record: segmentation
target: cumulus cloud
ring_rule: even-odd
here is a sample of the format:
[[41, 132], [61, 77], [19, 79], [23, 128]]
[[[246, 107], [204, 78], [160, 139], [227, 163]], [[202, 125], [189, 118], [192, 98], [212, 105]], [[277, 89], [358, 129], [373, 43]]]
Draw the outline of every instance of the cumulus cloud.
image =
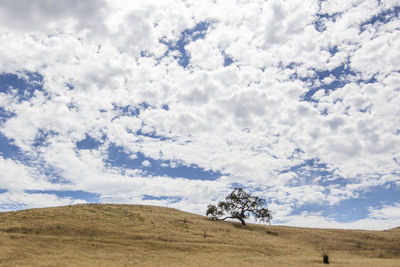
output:
[[40, 32], [53, 31], [61, 31], [66, 29], [62, 27], [75, 26], [80, 30], [81, 28], [92, 29], [96, 28], [100, 24], [101, 26], [102, 11], [105, 11], [104, 1], [93, 1], [91, 0], [82, 2], [80, 1], [56, 1], [52, 0], [38, 1], [16, 1], [2, 0], [0, 4], [1, 22], [3, 27], [4, 26], [22, 31], [35, 31]]
[[147, 160], [146, 160], [142, 162], [142, 165], [145, 167], [150, 167], [151, 165], [151, 163]]

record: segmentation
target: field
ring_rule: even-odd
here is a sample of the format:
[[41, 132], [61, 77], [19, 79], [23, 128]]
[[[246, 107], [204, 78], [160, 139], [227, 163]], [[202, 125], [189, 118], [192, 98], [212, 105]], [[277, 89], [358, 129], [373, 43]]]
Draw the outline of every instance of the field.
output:
[[212, 221], [205, 217], [168, 208], [133, 205], [108, 205], [91, 204], [62, 207], [26, 210], [0, 213], [0, 266], [7, 266], [194, 266], [328, 266], [322, 264], [322, 252], [329, 254], [330, 266], [400, 266], [400, 228], [384, 231], [338, 230], [332, 229], [312, 229], [280, 226], [250, 225], [242, 228], [239, 223]]

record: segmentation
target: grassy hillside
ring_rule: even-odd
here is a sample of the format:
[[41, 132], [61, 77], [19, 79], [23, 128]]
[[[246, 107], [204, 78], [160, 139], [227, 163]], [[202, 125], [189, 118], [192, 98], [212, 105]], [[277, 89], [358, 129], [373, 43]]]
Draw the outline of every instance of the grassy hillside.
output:
[[126, 205], [74, 205], [71, 206], [0, 213], [0, 266], [38, 265], [59, 266], [126, 266], [130, 265], [153, 266], [322, 266], [322, 252], [327, 251], [332, 266], [400, 266], [400, 229], [383, 231], [329, 230], [274, 226], [249, 225], [243, 228], [238, 223], [211, 221], [205, 217], [167, 208], [148, 206]]

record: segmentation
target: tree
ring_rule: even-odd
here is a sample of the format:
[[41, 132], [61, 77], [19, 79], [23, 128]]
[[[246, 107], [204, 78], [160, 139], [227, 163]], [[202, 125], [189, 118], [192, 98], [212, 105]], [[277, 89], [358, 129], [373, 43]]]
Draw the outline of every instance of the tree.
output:
[[257, 196], [253, 196], [244, 191], [242, 188], [234, 188], [234, 190], [227, 196], [225, 200], [218, 203], [217, 206], [213, 205], [208, 205], [206, 215], [207, 216], [214, 220], [218, 220], [235, 219], [239, 220], [243, 226], [246, 225], [245, 221], [251, 214], [257, 220], [262, 222], [269, 223], [272, 218], [270, 210], [267, 208], [267, 204], [266, 199]]

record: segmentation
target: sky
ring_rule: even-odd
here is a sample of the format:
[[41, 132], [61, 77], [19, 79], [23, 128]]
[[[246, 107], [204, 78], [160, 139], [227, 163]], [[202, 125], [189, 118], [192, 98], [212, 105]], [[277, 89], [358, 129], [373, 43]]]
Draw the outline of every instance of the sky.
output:
[[310, 227], [354, 229], [389, 229], [400, 225], [400, 0], [309, 0], [305, 1], [219, 0], [112, 1], [92, 0], [0, 0], [0, 211], [89, 203], [123, 203], [165, 206], [204, 215], [207, 205], [223, 200], [235, 187], [242, 187], [249, 193], [266, 198], [275, 224]]

